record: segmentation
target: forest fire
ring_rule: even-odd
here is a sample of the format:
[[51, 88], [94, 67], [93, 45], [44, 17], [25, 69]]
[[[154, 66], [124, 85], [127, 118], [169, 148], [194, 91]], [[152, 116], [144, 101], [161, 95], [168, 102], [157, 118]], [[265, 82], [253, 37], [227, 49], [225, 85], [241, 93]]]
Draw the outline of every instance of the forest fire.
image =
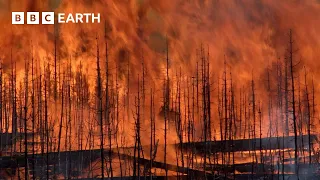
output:
[[[18, 1], [0, 0], [0, 23], [3, 28], [0, 37], [0, 179], [180, 179], [319, 179], [319, 100], [319, 56], [320, 39], [318, 35], [320, 18], [320, 3], [316, 1], [283, 1], [269, 0], [261, 1], [177, 0], [173, 1], [129, 0], [118, 1], [100, 0], [24, 0]], [[45, 25], [13, 24], [12, 12], [53, 12], [56, 20], [63, 19], [59, 13], [65, 12], [64, 23]]]

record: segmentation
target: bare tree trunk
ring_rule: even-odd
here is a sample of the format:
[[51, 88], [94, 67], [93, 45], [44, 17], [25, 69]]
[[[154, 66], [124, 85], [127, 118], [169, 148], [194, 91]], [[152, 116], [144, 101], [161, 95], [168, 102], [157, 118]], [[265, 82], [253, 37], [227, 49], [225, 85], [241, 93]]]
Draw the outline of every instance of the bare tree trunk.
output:
[[164, 155], [165, 173], [165, 179], [168, 180], [168, 175], [167, 158], [167, 125], [169, 118], [168, 119], [169, 107], [169, 52], [168, 41], [167, 43], [167, 49], [166, 66], [166, 79], [165, 88], [164, 105], [164, 127], [164, 139], [165, 143], [164, 148]]
[[24, 111], [24, 126], [25, 140], [24, 138], [25, 150], [24, 154], [25, 156], [25, 178], [26, 180], [29, 179], [28, 174], [29, 169], [28, 166], [28, 137], [27, 128], [28, 124], [27, 124], [28, 106], [28, 74], [29, 64], [28, 60], [26, 60], [25, 67], [25, 94]]
[[307, 107], [307, 119], [308, 125], [307, 123], [308, 139], [308, 146], [309, 144], [308, 150], [309, 160], [309, 164], [310, 166], [312, 162], [311, 149], [312, 145], [311, 140], [311, 123], [312, 125], [311, 118], [311, 110], [310, 105], [309, 94], [307, 82], [307, 73], [305, 68], [305, 92]]
[[154, 136], [153, 133], [155, 133], [154, 124], [155, 124], [154, 113], [154, 93], [152, 88], [151, 87], [150, 94], [150, 156], [149, 154], [150, 158], [150, 180], [154, 179], [153, 178], [152, 170], [153, 166], [153, 151], [154, 151], [153, 147], [155, 142], [154, 143], [153, 136]]
[[103, 180], [104, 178], [104, 136], [103, 125], [103, 121], [102, 112], [103, 114], [102, 105], [102, 93], [101, 76], [99, 51], [98, 38], [97, 40], [97, 63], [96, 61], [97, 67], [97, 85], [96, 89], [97, 95], [97, 102], [98, 100], [97, 107], [97, 112], [98, 120], [100, 124], [100, 149], [101, 167], [101, 179]]
[[34, 77], [34, 64], [33, 51], [32, 53], [31, 71], [32, 85], [32, 93], [31, 97], [32, 111], [32, 179], [35, 179], [35, 94]]
[[[252, 107], [253, 123], [253, 137], [251, 138], [255, 139], [253, 141], [253, 149], [256, 149], [256, 106], [255, 102], [256, 104], [255, 95], [255, 86], [253, 78], [253, 74], [252, 76], [251, 86], [252, 94]], [[257, 158], [255, 150], [253, 153], [252, 171], [251, 174], [252, 172], [252, 177], [253, 179], [253, 174], [255, 169], [254, 166], [255, 163], [253, 162], [257, 162]]]
[[[3, 82], [3, 61], [0, 57], [0, 133], [3, 133], [3, 107], [5, 107], [3, 97], [3, 85], [4, 87]], [[2, 152], [3, 145], [2, 138], [0, 138], [0, 152]], [[21, 146], [21, 142], [20, 141], [20, 146]], [[20, 128], [20, 132], [21, 134], [21, 130]], [[21, 149], [20, 147], [20, 152], [21, 150]], [[22, 106], [21, 104], [20, 106]], [[20, 117], [22, 117], [21, 115]], [[21, 120], [20, 121], [21, 123]], [[21, 126], [20, 127], [21, 129]]]
[[115, 140], [118, 154], [118, 157], [120, 169], [120, 177], [122, 178], [123, 176], [122, 167], [123, 169], [121, 159], [119, 146], [118, 143], [118, 135], [120, 135], [119, 130], [119, 125], [120, 121], [119, 116], [119, 96], [118, 79], [118, 67], [116, 67], [116, 93], [115, 91], [116, 95], [116, 108], [115, 106], [116, 110], [116, 128], [115, 132], [116, 131], [114, 135], [115, 136], [114, 139]]
[[290, 30], [289, 35], [290, 40], [289, 43], [289, 52], [290, 68], [291, 82], [292, 100], [292, 106], [293, 124], [294, 135], [295, 151], [295, 172], [297, 176], [298, 180], [299, 179], [299, 175], [298, 154], [298, 144], [297, 140], [298, 136], [297, 131], [296, 114], [295, 99], [295, 87], [294, 76], [293, 53], [293, 43], [292, 34], [292, 30]]
[[45, 76], [44, 81], [44, 96], [45, 110], [44, 108], [45, 112], [45, 123], [46, 139], [46, 164], [47, 162], [46, 167], [47, 167], [46, 170], [46, 178], [49, 179], [49, 151], [50, 153], [49, 148], [49, 130], [48, 113], [48, 109], [47, 92], [47, 81]]

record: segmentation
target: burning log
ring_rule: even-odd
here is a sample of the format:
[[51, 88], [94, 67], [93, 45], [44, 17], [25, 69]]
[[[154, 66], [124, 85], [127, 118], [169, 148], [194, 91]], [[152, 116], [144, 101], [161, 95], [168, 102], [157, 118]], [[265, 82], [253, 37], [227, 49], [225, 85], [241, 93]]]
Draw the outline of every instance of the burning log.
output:
[[[100, 149], [96, 149], [94, 150], [90, 150], [57, 152], [52, 152], [48, 154], [49, 159], [47, 162], [50, 166], [54, 165], [58, 166], [59, 164], [63, 166], [67, 158], [72, 159], [71, 165], [69, 165], [73, 171], [78, 164], [77, 160], [79, 160], [78, 156], [81, 154], [83, 156], [82, 163], [84, 163], [83, 169], [89, 166], [90, 163], [100, 158]], [[41, 154], [29, 154], [27, 158], [23, 156], [5, 156], [0, 158], [0, 169], [16, 168], [21, 167], [26, 167], [26, 163], [25, 159], [28, 159], [28, 164], [34, 156], [34, 161], [41, 162], [47, 158]], [[162, 162], [152, 160], [152, 168], [166, 169], [170, 171], [178, 172], [184, 174], [191, 174], [195, 177], [204, 177], [204, 171], [183, 167], [178, 166], [170, 164], [166, 164]], [[121, 154], [111, 151], [112, 158], [117, 158], [119, 157], [123, 160], [134, 160], [139, 161], [140, 165], [146, 166], [150, 163], [150, 159], [142, 158], [137, 159], [133, 156], [125, 154]], [[57, 153], [60, 153], [60, 162], [56, 159]], [[105, 149], [104, 154], [110, 154], [110, 152]], [[206, 173], [210, 178], [214, 174]], [[55, 173], [64, 173], [58, 171]], [[38, 172], [35, 172], [36, 177]]]
[[[280, 149], [293, 149], [295, 148], [294, 141], [295, 136], [286, 136], [284, 137], [272, 137], [264, 138], [242, 139], [238, 139], [230, 141], [231, 140], [217, 141], [211, 141], [210, 143], [211, 148], [211, 152], [215, 153], [220, 152], [227, 152], [226, 149], [222, 149], [221, 147], [234, 147], [227, 150], [230, 151], [235, 151], [233, 152], [242, 151], [256, 151], [262, 149], [269, 149], [273, 150]], [[188, 150], [196, 150], [197, 152], [204, 153], [203, 150], [204, 152], [206, 146], [204, 142], [190, 142], [190, 144], [186, 143], [184, 143], [183, 147], [184, 147]], [[298, 142], [300, 142], [303, 140], [304, 144], [305, 142], [305, 147], [308, 147], [308, 141], [309, 137], [308, 135], [305, 135], [297, 137]], [[310, 141], [312, 142], [316, 142], [317, 140], [317, 136], [315, 135], [310, 135]], [[189, 149], [187, 148], [189, 147], [193, 147], [194, 148]], [[282, 143], [277, 144], [279, 143], [278, 142], [284, 142]]]
[[[237, 180], [241, 180], [254, 179], [261, 179], [265, 178], [265, 175], [263, 174], [237, 174], [236, 177]], [[273, 179], [284, 179], [297, 180], [296, 175], [294, 174], [277, 174], [276, 176], [275, 174]], [[302, 179], [314, 180], [318, 180], [320, 177], [318, 174], [309, 174], [305, 175], [300, 175], [298, 176]]]
[[[293, 164], [286, 164], [278, 166], [273, 164], [257, 163], [253, 166], [255, 172], [257, 173], [255, 174], [264, 174], [262, 173], [269, 175], [275, 172], [276, 171], [280, 171], [288, 174], [296, 172], [295, 171], [295, 165]], [[215, 165], [215, 170], [217, 171], [221, 171], [225, 170], [228, 172], [233, 173], [233, 169], [234, 169], [240, 173], [251, 173], [252, 171], [252, 163], [240, 163], [242, 164], [226, 165]], [[306, 174], [310, 172], [314, 174], [318, 172], [320, 164], [316, 163], [310, 164], [311, 165], [304, 163], [300, 163], [299, 166], [299, 174]], [[207, 168], [207, 170], [212, 170], [208, 168]]]

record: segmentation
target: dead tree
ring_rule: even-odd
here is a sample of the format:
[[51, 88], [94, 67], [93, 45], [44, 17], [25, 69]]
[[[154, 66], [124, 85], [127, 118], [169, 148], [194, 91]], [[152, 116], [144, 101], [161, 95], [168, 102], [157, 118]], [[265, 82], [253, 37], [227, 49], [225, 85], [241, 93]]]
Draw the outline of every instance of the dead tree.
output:
[[96, 61], [97, 69], [97, 84], [96, 88], [97, 96], [97, 114], [98, 120], [100, 124], [100, 149], [101, 167], [101, 179], [104, 179], [104, 136], [103, 119], [102, 112], [103, 114], [102, 105], [102, 92], [101, 73], [99, 52], [98, 37], [97, 40], [97, 63]]
[[[15, 63], [13, 59], [12, 48], [11, 50], [11, 67], [12, 65], [11, 74], [11, 94], [12, 112], [11, 110], [12, 114], [11, 124], [12, 126], [12, 134], [16, 139], [17, 135], [17, 115], [16, 98], [16, 68], [16, 60]], [[16, 146], [14, 142], [13, 149], [11, 147], [11, 151], [16, 151]]]
[[167, 126], [169, 118], [168, 119], [169, 107], [169, 96], [170, 98], [169, 91], [169, 50], [168, 41], [167, 43], [167, 48], [166, 65], [166, 80], [164, 92], [164, 128], [164, 158], [165, 170], [165, 174], [166, 180], [168, 179], [168, 175], [167, 158]]
[[[31, 67], [31, 71], [32, 85], [31, 89], [32, 89], [31, 101], [32, 117], [31, 116], [32, 120], [32, 178], [35, 179], [35, 134], [34, 136], [35, 132], [35, 91], [34, 69], [34, 60], [33, 53], [32, 51]], [[32, 50], [33, 52], [33, 47]]]
[[[227, 151], [229, 150], [227, 142], [228, 134], [228, 106], [228, 101], [227, 84], [227, 76], [226, 63], [226, 59], [224, 59], [224, 77], [223, 81], [224, 81], [223, 85], [224, 87], [222, 92], [223, 94], [223, 99], [224, 117], [224, 137], [224, 145]], [[226, 165], [226, 154], [222, 153], [223, 155], [222, 160], [222, 164], [225, 165]], [[224, 170], [224, 175], [226, 179], [227, 176], [227, 172], [225, 168]]]
[[153, 174], [152, 175], [153, 161], [153, 154], [154, 149], [153, 149], [155, 142], [155, 137], [154, 139], [155, 133], [155, 124], [154, 101], [154, 93], [152, 88], [151, 87], [150, 94], [150, 152], [149, 157], [150, 155], [150, 165], [149, 169], [150, 173], [150, 180], [152, 180]]
[[307, 82], [307, 76], [306, 67], [305, 70], [305, 95], [307, 107], [307, 121], [308, 125], [307, 123], [308, 140], [308, 145], [309, 145], [308, 149], [309, 161], [309, 165], [310, 165], [312, 161], [311, 150], [311, 145], [312, 147], [311, 140], [311, 123], [312, 125], [311, 118], [311, 109], [310, 105], [309, 94]]
[[[3, 61], [4, 60], [0, 59], [0, 133], [3, 133], [3, 106], [4, 108], [3, 101], [4, 103], [3, 98]], [[0, 138], [0, 151], [2, 151], [2, 138]], [[20, 132], [21, 134], [21, 129]], [[21, 143], [20, 144], [21, 146]]]
[[[253, 148], [256, 149], [256, 105], [255, 88], [255, 84], [253, 78], [253, 74], [252, 76], [251, 85], [252, 101], [252, 107], [253, 123], [253, 133], [252, 138], [254, 138], [253, 143]], [[253, 155], [252, 168], [252, 172], [251, 172], [252, 174], [253, 175], [254, 171], [255, 168], [254, 167], [255, 161], [257, 164], [257, 156], [255, 151], [254, 150]], [[252, 175], [252, 178], [254, 177]]]
[[107, 36], [106, 27], [105, 29], [105, 37], [104, 35], [105, 41], [105, 55], [106, 71], [106, 75], [105, 94], [105, 117], [107, 125], [108, 138], [109, 146], [108, 158], [109, 166], [108, 172], [110, 172], [111, 178], [112, 180], [113, 176], [112, 159], [112, 150], [111, 152], [112, 146], [112, 140], [111, 123], [110, 112], [110, 108], [109, 89], [109, 66], [108, 47]]
[[288, 136], [289, 136], [289, 83], [288, 66], [289, 66], [288, 64], [288, 60], [289, 59], [285, 58], [285, 64], [284, 62], [285, 70], [285, 85], [284, 83], [285, 88], [284, 92], [285, 104], [285, 135]]
[[138, 79], [138, 91], [137, 96], [135, 99], [135, 137], [134, 156], [134, 162], [133, 166], [134, 170], [133, 171], [133, 175], [134, 179], [136, 178], [139, 180], [140, 180], [141, 176], [140, 172], [140, 168], [141, 162], [140, 163], [141, 155], [141, 148], [142, 150], [141, 143], [141, 106], [140, 83], [139, 76]]
[[44, 85], [44, 98], [45, 108], [44, 106], [45, 121], [46, 143], [46, 164], [47, 162], [46, 167], [47, 167], [46, 170], [46, 178], [49, 179], [49, 151], [50, 153], [49, 148], [49, 140], [50, 132], [49, 134], [50, 129], [49, 131], [48, 113], [48, 108], [47, 91], [47, 81], [45, 76]]
[[28, 174], [28, 141], [28, 131], [27, 133], [28, 127], [27, 129], [28, 125], [27, 120], [28, 120], [27, 115], [28, 117], [28, 76], [29, 64], [28, 60], [26, 60], [25, 67], [25, 94], [24, 101], [25, 99], [24, 106], [24, 129], [25, 137], [24, 141], [25, 151], [24, 153], [25, 157], [25, 165], [26, 163], [25, 170], [25, 179], [29, 179]]
[[292, 63], [294, 63], [294, 59], [293, 54], [294, 56], [293, 43], [294, 43], [293, 41], [292, 30], [290, 30], [289, 35], [289, 46], [288, 53], [289, 55], [290, 71], [291, 89], [292, 111], [294, 137], [295, 149], [294, 157], [295, 161], [295, 172], [297, 176], [298, 180], [299, 179], [298, 160], [298, 144], [297, 139], [298, 134], [296, 118], [296, 113], [295, 94], [295, 84], [294, 69], [295, 65]]
[[[315, 99], [315, 94], [314, 81], [312, 77], [312, 116], [313, 122], [315, 119], [316, 113], [316, 109], [315, 106], [316, 108]], [[311, 130], [311, 127], [310, 128]], [[313, 146], [312, 147], [313, 149]]]
[[116, 114], [116, 121], [115, 126], [116, 126], [115, 128], [114, 139], [116, 143], [117, 153], [118, 151], [118, 156], [120, 171], [120, 176], [122, 179], [123, 175], [122, 169], [123, 167], [122, 165], [120, 151], [118, 141], [118, 136], [120, 135], [119, 130], [120, 119], [119, 116], [119, 95], [118, 78], [118, 65], [116, 68], [116, 88], [115, 86], [116, 92], [114, 93], [116, 93], [115, 97], [116, 99], [115, 106], [116, 104], [115, 108]]

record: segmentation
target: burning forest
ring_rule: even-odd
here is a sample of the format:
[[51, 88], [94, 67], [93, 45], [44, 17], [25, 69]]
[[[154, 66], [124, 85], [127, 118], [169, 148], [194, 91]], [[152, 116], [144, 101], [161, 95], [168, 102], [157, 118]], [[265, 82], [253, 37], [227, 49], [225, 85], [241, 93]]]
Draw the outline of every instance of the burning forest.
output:
[[[319, 105], [320, 65], [319, 60], [320, 2], [316, 0], [305, 1], [249, 0], [176, 0], [172, 1], [132, 0], [19, 0], [0, 0], [0, 21], [1, 27], [0, 40], [0, 179], [238, 179], [320, 179], [320, 150], [319, 142], [320, 118]], [[99, 13], [100, 23], [83, 23], [29, 24], [11, 25], [11, 12], [43, 12], [48, 11], [58, 13]]]

